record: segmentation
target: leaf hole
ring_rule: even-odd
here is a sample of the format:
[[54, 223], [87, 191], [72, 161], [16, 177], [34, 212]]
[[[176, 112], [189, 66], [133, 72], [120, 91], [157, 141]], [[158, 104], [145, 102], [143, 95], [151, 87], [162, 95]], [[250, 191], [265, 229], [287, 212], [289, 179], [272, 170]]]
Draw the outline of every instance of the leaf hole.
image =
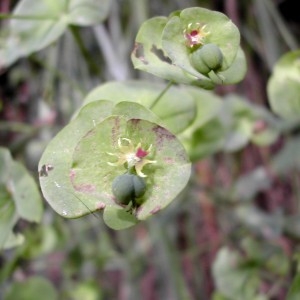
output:
[[162, 49], [160, 49], [154, 45], [152, 45], [151, 52], [157, 56], [160, 60], [169, 64], [172, 64], [172, 62], [170, 58], [164, 54], [164, 53]]
[[133, 48], [133, 53], [137, 59], [138, 59], [143, 63], [146, 65], [150, 63], [146, 60], [146, 59], [144, 55], [144, 49], [143, 44], [139, 43], [135, 43], [134, 50]]

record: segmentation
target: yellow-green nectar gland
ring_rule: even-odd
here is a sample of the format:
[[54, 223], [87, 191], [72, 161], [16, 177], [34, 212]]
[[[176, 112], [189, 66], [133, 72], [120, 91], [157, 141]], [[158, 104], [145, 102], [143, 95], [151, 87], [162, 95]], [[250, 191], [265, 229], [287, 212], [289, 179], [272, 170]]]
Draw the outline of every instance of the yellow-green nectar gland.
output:
[[[106, 153], [112, 156], [116, 156], [118, 160], [115, 162], [108, 162], [109, 165], [114, 166], [118, 166], [123, 165], [127, 163], [128, 170], [134, 168], [138, 176], [143, 177], [148, 177], [142, 171], [143, 167], [147, 164], [152, 164], [157, 162], [155, 161], [144, 158], [150, 154], [152, 148], [152, 144], [148, 147], [147, 151], [143, 149], [140, 143], [135, 147], [130, 139], [126, 138], [119, 138], [118, 143], [119, 153]], [[126, 145], [122, 144], [122, 140], [126, 142]]]
[[197, 48], [200, 46], [204, 45], [206, 36], [210, 34], [210, 32], [205, 30], [206, 28], [206, 24], [203, 24], [198, 22], [196, 23], [189, 23], [187, 27], [183, 32], [186, 42], [187, 47], [192, 48]]

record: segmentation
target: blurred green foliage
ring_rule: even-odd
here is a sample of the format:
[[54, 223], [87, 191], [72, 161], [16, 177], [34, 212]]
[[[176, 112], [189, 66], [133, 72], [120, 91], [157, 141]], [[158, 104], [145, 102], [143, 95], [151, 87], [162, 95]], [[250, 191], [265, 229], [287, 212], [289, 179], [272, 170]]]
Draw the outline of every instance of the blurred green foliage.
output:
[[[298, 299], [300, 291], [299, 270], [300, 207], [299, 146], [300, 69], [299, 64], [299, 18], [286, 8], [292, 1], [251, 0], [247, 2], [231, 1], [170, 1], [124, 0], [98, 1], [76, 0], [55, 2], [48, 0], [39, 1], [29, 0], [13, 1], [3, 0], [0, 5], [1, 19], [0, 46], [0, 99], [1, 103], [0, 138], [0, 224], [0, 299], [33, 299], [41, 297], [52, 299], [164, 299], [265, 300]], [[117, 115], [139, 116], [166, 128], [181, 142], [193, 164], [192, 175], [187, 186], [165, 210], [129, 229], [115, 232], [106, 226], [89, 196], [83, 195], [80, 202], [68, 188], [60, 194], [53, 190], [51, 195], [62, 216], [67, 209], [94, 213], [80, 219], [66, 220], [54, 212], [46, 202], [44, 211], [37, 185], [39, 176], [45, 177], [56, 169], [47, 161], [37, 165], [46, 147], [50, 158], [54, 151], [65, 179], [74, 158], [63, 150], [76, 147], [84, 132], [91, 129], [88, 118], [100, 121], [112, 112]], [[176, 33], [184, 40], [190, 21], [198, 22], [191, 8], [198, 6], [224, 13], [223, 21], [215, 24], [207, 31], [217, 28], [218, 34], [207, 41], [217, 43], [233, 64], [207, 76], [196, 71], [189, 58], [189, 48], [177, 44]], [[119, 209], [105, 212], [104, 221], [122, 220], [125, 210]], [[226, 39], [234, 34], [234, 52], [226, 49]], [[158, 203], [169, 203], [168, 197], [156, 195]], [[197, 8], [204, 19], [207, 12]], [[113, 222], [112, 227], [125, 225]], [[214, 11], [213, 18], [221, 15]], [[165, 79], [173, 81], [171, 87]], [[209, 92], [200, 88], [215, 89]]]

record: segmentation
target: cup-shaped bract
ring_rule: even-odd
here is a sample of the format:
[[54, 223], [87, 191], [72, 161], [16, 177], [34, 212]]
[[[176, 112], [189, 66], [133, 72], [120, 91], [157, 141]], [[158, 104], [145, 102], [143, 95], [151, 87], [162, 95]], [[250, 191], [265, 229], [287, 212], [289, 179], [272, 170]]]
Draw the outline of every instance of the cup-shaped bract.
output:
[[221, 72], [229, 68], [235, 59], [240, 45], [240, 34], [238, 29], [228, 17], [222, 13], [198, 7], [193, 7], [182, 10], [179, 15], [174, 15], [167, 23], [164, 29], [162, 37], [162, 44], [165, 51], [174, 64], [185, 70], [189, 73], [196, 76], [198, 72], [190, 62], [190, 54], [208, 44], [213, 44], [220, 49], [223, 57], [220, 68]]
[[[155, 17], [143, 23], [137, 35], [134, 49], [131, 56], [134, 66], [139, 69], [174, 82], [179, 83], [198, 86], [205, 89], [212, 89], [217, 84], [232, 84], [242, 80], [246, 72], [246, 66], [245, 57], [240, 47], [240, 34], [238, 29], [228, 17], [222, 13], [198, 7], [192, 7], [174, 13], [167, 17]], [[209, 54], [207, 45], [213, 45], [214, 49], [214, 53]], [[207, 67], [202, 68], [199, 64], [210, 66], [214, 60], [217, 64], [213, 63], [211, 68]], [[199, 55], [195, 54], [199, 50]]]
[[[104, 209], [104, 219], [106, 224], [115, 229], [123, 229], [134, 225], [141, 220], [148, 218], [168, 205], [182, 191], [189, 179], [191, 166], [185, 150], [175, 135], [156, 123], [152, 113], [147, 116], [148, 109], [142, 110], [142, 105], [131, 102], [123, 102], [115, 104], [109, 101], [100, 100], [85, 104], [78, 114], [50, 143], [46, 149], [39, 163], [40, 184], [45, 198], [56, 212], [65, 217], [75, 218]], [[138, 187], [139, 191], [135, 191], [134, 197], [138, 198], [132, 210], [128, 212], [124, 206], [127, 203], [120, 203], [113, 192], [113, 182], [118, 176], [129, 172], [129, 165], [131, 173], [143, 178], [146, 187], [145, 194], [141, 192], [141, 187]], [[125, 111], [130, 111], [130, 116], [124, 115], [119, 109], [120, 104]]]

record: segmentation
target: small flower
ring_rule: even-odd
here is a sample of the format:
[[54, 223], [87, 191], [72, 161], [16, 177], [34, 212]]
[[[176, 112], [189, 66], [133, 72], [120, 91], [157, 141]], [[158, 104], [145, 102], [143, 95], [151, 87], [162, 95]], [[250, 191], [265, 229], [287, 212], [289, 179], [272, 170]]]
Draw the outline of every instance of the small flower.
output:
[[[134, 168], [138, 176], [143, 177], [148, 177], [142, 172], [142, 168], [147, 164], [156, 163], [156, 161], [146, 159], [145, 157], [151, 152], [152, 146], [152, 145], [146, 150], [142, 148], [141, 143], [139, 143], [135, 148], [130, 139], [124, 138], [119, 138], [118, 141], [118, 146], [120, 153], [116, 154], [117, 153], [106, 153], [112, 156], [116, 156], [118, 159], [115, 163], [108, 162], [108, 164], [112, 166], [116, 166], [127, 164], [128, 169], [130, 169]], [[126, 141], [128, 145], [122, 145], [122, 141]]]
[[192, 48], [199, 47], [197, 46], [202, 46], [204, 43], [206, 36], [210, 34], [210, 32], [206, 31], [206, 24], [204, 24], [204, 25], [198, 22], [194, 24], [193, 23], [189, 23], [187, 29], [184, 30], [184, 36], [186, 40], [186, 43], [187, 47]]

